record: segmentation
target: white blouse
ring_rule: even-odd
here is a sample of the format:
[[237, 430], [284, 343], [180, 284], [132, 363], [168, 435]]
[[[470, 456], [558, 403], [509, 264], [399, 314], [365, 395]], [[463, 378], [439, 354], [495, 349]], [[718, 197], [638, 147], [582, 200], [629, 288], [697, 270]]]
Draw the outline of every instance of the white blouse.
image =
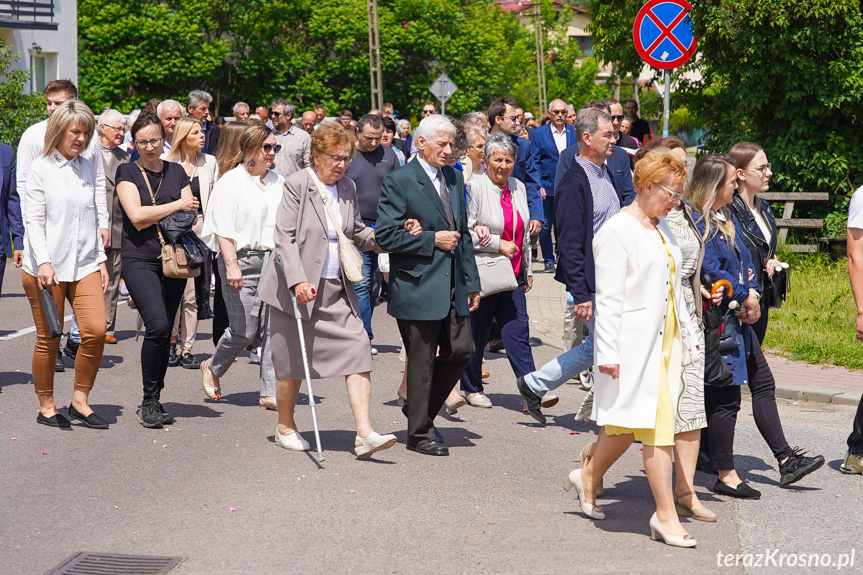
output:
[[278, 206], [283, 194], [284, 178], [272, 171], [267, 172], [262, 185], [260, 177], [250, 175], [241, 164], [223, 175], [214, 185], [207, 204], [201, 238], [214, 252], [221, 252], [216, 236], [232, 240], [237, 251], [246, 250], [272, 250], [274, 246], [273, 234]]
[[69, 161], [55, 149], [50, 155], [38, 158], [30, 165], [26, 183], [23, 216], [25, 228], [24, 241], [23, 268], [26, 273], [36, 277], [40, 264], [51, 263], [58, 280], [62, 282], [78, 281], [99, 269], [99, 264], [107, 259], [99, 232], [96, 174], [92, 163], [79, 155]]
[[333, 223], [329, 215], [329, 211], [324, 208], [328, 231], [328, 248], [321, 276], [324, 279], [337, 279], [341, 277], [339, 248], [337, 227], [342, 228], [343, 224], [341, 210], [339, 204], [339, 197], [336, 185], [324, 185], [327, 195], [327, 201], [334, 215], [338, 221]]

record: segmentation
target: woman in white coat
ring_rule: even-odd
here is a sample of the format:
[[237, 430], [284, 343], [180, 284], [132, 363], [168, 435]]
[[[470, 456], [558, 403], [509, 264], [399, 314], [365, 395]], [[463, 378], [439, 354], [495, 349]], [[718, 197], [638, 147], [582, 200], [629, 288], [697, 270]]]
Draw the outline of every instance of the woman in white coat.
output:
[[685, 164], [667, 149], [649, 152], [637, 165], [633, 179], [637, 195], [635, 201], [607, 222], [593, 242], [596, 271], [595, 362], [596, 384], [592, 419], [604, 428], [591, 457], [582, 468], [571, 472], [565, 484], [567, 490], [575, 484], [583, 513], [595, 519], [604, 519], [605, 515], [595, 504], [595, 491], [599, 480], [636, 438], [642, 442], [645, 468], [658, 509], [650, 520], [651, 535], [677, 547], [694, 547], [696, 542], [681, 526], [674, 506], [671, 451], [674, 444], [675, 416], [673, 400], [680, 392], [682, 366], [692, 344], [682, 340], [681, 334], [693, 334], [681, 289], [681, 252], [664, 218], [679, 203], [686, 175]]

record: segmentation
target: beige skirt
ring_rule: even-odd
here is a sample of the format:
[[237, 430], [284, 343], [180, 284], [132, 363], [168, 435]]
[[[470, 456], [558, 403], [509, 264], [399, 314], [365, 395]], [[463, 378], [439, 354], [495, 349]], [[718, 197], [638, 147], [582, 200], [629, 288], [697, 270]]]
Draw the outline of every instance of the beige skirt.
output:
[[[372, 370], [371, 347], [370, 342], [360, 317], [353, 312], [348, 299], [348, 295], [341, 279], [320, 279], [310, 321], [302, 323], [311, 379], [321, 379], [367, 372]], [[296, 318], [273, 307], [271, 311], [270, 324], [272, 358], [277, 379], [304, 379], [305, 375]]]

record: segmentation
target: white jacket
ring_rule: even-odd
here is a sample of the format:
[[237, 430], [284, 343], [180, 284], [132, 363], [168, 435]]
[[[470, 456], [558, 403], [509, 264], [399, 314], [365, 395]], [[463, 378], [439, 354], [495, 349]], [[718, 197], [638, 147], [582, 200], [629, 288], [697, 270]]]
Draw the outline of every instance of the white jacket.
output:
[[[660, 372], [662, 368], [662, 341], [666, 318], [669, 281], [673, 281], [674, 302], [678, 324], [685, 322], [682, 333], [694, 334], [681, 289], [681, 252], [664, 218], [660, 218], [658, 227], [674, 258], [676, 271], [672, 279], [667, 256], [661, 239], [656, 231], [648, 230], [633, 216], [624, 211], [610, 218], [593, 240], [596, 280], [596, 298], [594, 348], [595, 399], [591, 418], [601, 426], [606, 425], [650, 429], [655, 428]], [[684, 348], [693, 349], [691, 342], [676, 342], [673, 348], [667, 380], [673, 403], [680, 392]], [[620, 365], [620, 378], [616, 380], [599, 372], [598, 365]]]

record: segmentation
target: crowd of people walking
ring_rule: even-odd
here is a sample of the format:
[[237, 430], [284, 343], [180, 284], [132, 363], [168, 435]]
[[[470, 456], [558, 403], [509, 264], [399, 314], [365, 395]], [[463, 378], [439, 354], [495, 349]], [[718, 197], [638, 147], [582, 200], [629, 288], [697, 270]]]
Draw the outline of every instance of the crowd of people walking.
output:
[[[439, 411], [494, 407], [484, 388], [483, 356], [493, 341], [501, 340], [526, 414], [542, 424], [559, 397], [550, 392], [591, 369], [593, 381], [579, 415], [599, 425], [597, 440], [582, 451], [583, 466], [566, 476], [564, 488], [575, 488], [584, 515], [602, 521], [603, 476], [635, 440], [642, 444], [645, 470], [657, 507], [649, 525], [652, 537], [682, 548], [696, 545], [677, 517], [717, 521], [695, 494], [695, 470], [717, 475], [713, 492], [745, 500], [761, 497], [734, 469], [734, 436], [743, 385], [749, 386], [756, 426], [778, 462], [780, 485], [793, 484], [822, 466], [825, 458], [789, 446], [776, 405], [775, 381], [761, 350], [770, 308], [782, 303], [776, 222], [760, 193], [768, 190], [772, 167], [759, 145], [741, 141], [724, 154], [704, 154], [689, 171], [684, 144], [675, 137], [653, 138], [635, 102], [595, 101], [578, 110], [554, 98], [541, 125], [507, 96], [459, 119], [438, 114], [433, 102], [422, 105], [418, 127], [395, 118], [391, 104], [355, 119], [349, 109], [328, 120], [323, 105], [302, 113], [282, 98], [264, 107], [235, 103], [231, 122], [212, 121], [210, 94], [195, 89], [185, 101], [155, 101], [128, 116], [106, 109], [96, 118], [67, 79], [45, 87], [48, 119], [27, 129], [19, 144], [16, 163], [4, 146], [3, 272], [7, 253], [20, 268], [37, 335], [31, 366], [42, 425], [68, 428], [71, 418], [98, 430], [110, 425], [88, 406], [105, 344], [115, 344], [117, 299], [125, 288], [144, 325], [140, 357], [142, 393], [139, 415], [145, 428], [160, 428], [175, 422], [161, 402], [171, 366], [200, 370], [202, 391], [211, 400], [220, 401], [223, 387], [241, 386], [228, 375], [233, 362], [248, 349], [259, 358], [260, 407], [277, 411], [276, 443], [288, 450], [309, 450], [294, 413], [302, 380], [343, 377], [356, 424], [355, 454], [364, 457], [395, 445], [396, 436], [376, 433], [372, 424], [373, 314], [384, 284], [387, 313], [396, 319], [403, 344], [405, 379], [398, 393], [407, 422], [406, 449], [425, 455], [448, 456], [446, 441], [434, 424]], [[530, 344], [527, 299], [536, 273], [553, 273], [570, 297], [567, 352], [537, 369]], [[75, 359], [75, 382], [66, 417], [55, 405], [54, 372], [64, 368], [57, 322], [68, 300], [76, 318], [64, 352]], [[863, 473], [863, 424], [859, 410], [842, 471]], [[198, 321], [213, 319], [214, 353], [202, 361], [194, 354]], [[860, 201], [855, 195], [848, 229], [860, 236]], [[863, 279], [857, 277], [854, 294], [863, 302]], [[854, 251], [851, 274], [862, 258]]]

